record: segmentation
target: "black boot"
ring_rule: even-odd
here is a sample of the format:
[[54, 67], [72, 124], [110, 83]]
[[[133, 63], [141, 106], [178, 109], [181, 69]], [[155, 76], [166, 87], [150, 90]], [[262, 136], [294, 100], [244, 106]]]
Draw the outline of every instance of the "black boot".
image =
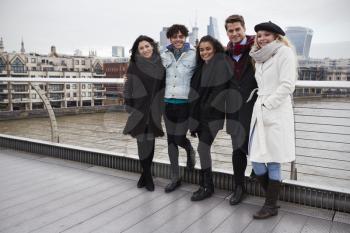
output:
[[147, 158], [146, 161], [146, 167], [144, 171], [145, 182], [145, 186], [148, 191], [154, 191], [154, 184], [151, 171], [153, 156], [153, 154]]
[[140, 188], [146, 187], [144, 186], [146, 185], [145, 178], [145, 171], [147, 168], [147, 159], [143, 159], [145, 160], [140, 160], [140, 163], [142, 168], [142, 172], [140, 177], [137, 183], [137, 187]]
[[255, 176], [257, 181], [261, 184], [260, 185], [265, 193], [267, 192], [268, 182], [268, 173], [266, 173], [262, 175], [257, 175]]
[[270, 217], [275, 216], [278, 214], [278, 209], [277, 202], [281, 186], [281, 182], [279, 181], [273, 180], [269, 180], [268, 182], [264, 206], [256, 213], [252, 216], [256, 219], [265, 219]]
[[243, 185], [236, 185], [235, 190], [229, 201], [231, 205], [236, 205], [240, 203], [243, 199], [245, 195], [245, 189]]
[[201, 192], [201, 187], [204, 187], [204, 173], [202, 169], [200, 170], [199, 171], [199, 186], [200, 186], [198, 190], [193, 193], [193, 195], [198, 195], [199, 192]]
[[233, 153], [232, 158], [233, 168], [234, 174], [235, 190], [231, 198], [230, 199], [230, 204], [232, 205], [236, 205], [240, 203], [243, 199], [245, 195], [245, 185], [244, 187], [245, 181], [245, 171], [247, 164], [247, 159], [246, 155], [243, 151], [239, 150], [235, 150]]
[[196, 162], [195, 155], [195, 151], [192, 146], [191, 146], [189, 150], [188, 152], [187, 150], [187, 168], [191, 170], [193, 170], [195, 166]]
[[137, 184], [138, 189], [139, 188], [141, 188], [145, 187], [145, 181], [144, 172], [142, 172]]
[[212, 178], [212, 174], [211, 167], [210, 168], [204, 169], [202, 169], [201, 173], [202, 171], [203, 186], [199, 186], [201, 187], [195, 192], [193, 194], [191, 197], [191, 201], [199, 201], [209, 197], [214, 193], [214, 186]]

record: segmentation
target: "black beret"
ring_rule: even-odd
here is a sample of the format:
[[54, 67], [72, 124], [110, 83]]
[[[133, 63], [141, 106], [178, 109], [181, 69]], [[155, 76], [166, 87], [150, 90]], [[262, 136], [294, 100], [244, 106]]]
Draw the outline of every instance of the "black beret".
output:
[[255, 32], [257, 32], [261, 30], [267, 31], [279, 34], [283, 36], [285, 36], [285, 32], [277, 25], [273, 23], [270, 20], [269, 22], [265, 22], [258, 24], [254, 27]]

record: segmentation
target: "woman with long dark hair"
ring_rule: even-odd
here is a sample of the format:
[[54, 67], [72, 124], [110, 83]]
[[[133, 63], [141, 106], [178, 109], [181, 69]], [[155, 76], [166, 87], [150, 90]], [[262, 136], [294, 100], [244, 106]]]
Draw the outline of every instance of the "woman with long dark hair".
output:
[[150, 191], [154, 191], [154, 185], [151, 173], [151, 167], [154, 154], [155, 138], [164, 135], [161, 124], [161, 106], [163, 95], [165, 76], [165, 71], [162, 65], [157, 45], [151, 37], [140, 35], [135, 41], [132, 47], [130, 62], [127, 72], [127, 78], [124, 89], [124, 96], [126, 108], [129, 115], [123, 134], [128, 134], [137, 139], [138, 154], [142, 169], [142, 174], [136, 186], [140, 188], [144, 187]]
[[233, 73], [227, 59], [227, 55], [225, 55], [223, 47], [218, 40], [210, 36], [203, 36], [197, 47], [196, 56], [197, 67], [191, 81], [191, 88], [189, 96], [190, 102], [190, 122], [189, 127], [192, 135], [198, 135], [199, 141], [197, 152], [199, 153], [201, 167], [200, 174], [199, 188], [191, 197], [191, 201], [199, 201], [211, 196], [214, 191], [212, 176], [211, 146], [219, 130], [223, 128], [225, 116], [225, 97], [229, 81], [232, 77]]

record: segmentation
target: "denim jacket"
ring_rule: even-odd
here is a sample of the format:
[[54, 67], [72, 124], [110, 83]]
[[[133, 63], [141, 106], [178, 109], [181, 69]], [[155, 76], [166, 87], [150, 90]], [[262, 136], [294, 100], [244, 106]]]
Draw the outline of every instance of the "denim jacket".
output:
[[163, 66], [165, 67], [166, 71], [165, 98], [188, 99], [188, 95], [190, 90], [190, 84], [191, 80], [196, 64], [196, 53], [195, 49], [191, 46], [188, 51], [182, 53], [180, 57], [177, 62], [172, 52], [167, 48], [161, 55]]

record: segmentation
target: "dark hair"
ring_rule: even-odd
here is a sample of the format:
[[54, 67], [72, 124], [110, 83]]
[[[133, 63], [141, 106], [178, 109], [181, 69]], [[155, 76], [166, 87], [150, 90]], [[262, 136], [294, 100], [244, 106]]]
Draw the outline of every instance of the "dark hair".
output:
[[200, 56], [200, 44], [204, 42], [208, 42], [212, 45], [214, 50], [214, 54], [220, 53], [224, 53], [225, 52], [224, 48], [220, 42], [216, 39], [209, 35], [206, 35], [201, 38], [196, 49], [196, 59], [197, 65], [200, 65], [204, 63], [204, 61]]
[[239, 15], [232, 15], [228, 17], [225, 21], [225, 28], [227, 31], [227, 24], [229, 23], [233, 23], [237, 22], [241, 23], [242, 27], [246, 28], [245, 27], [245, 22], [243, 16]]
[[140, 42], [142, 41], [146, 41], [150, 43], [153, 48], [153, 53], [159, 55], [158, 45], [153, 39], [149, 37], [144, 35], [140, 35], [135, 41], [130, 51], [131, 52], [131, 56], [130, 58], [131, 62], [135, 62], [135, 58], [138, 53], [138, 47]]
[[189, 32], [187, 28], [186, 27], [186, 26], [178, 24], [175, 24], [173, 25], [169, 28], [168, 29], [166, 35], [168, 39], [175, 35], [179, 32], [180, 32], [186, 37], [188, 36], [188, 32]]

